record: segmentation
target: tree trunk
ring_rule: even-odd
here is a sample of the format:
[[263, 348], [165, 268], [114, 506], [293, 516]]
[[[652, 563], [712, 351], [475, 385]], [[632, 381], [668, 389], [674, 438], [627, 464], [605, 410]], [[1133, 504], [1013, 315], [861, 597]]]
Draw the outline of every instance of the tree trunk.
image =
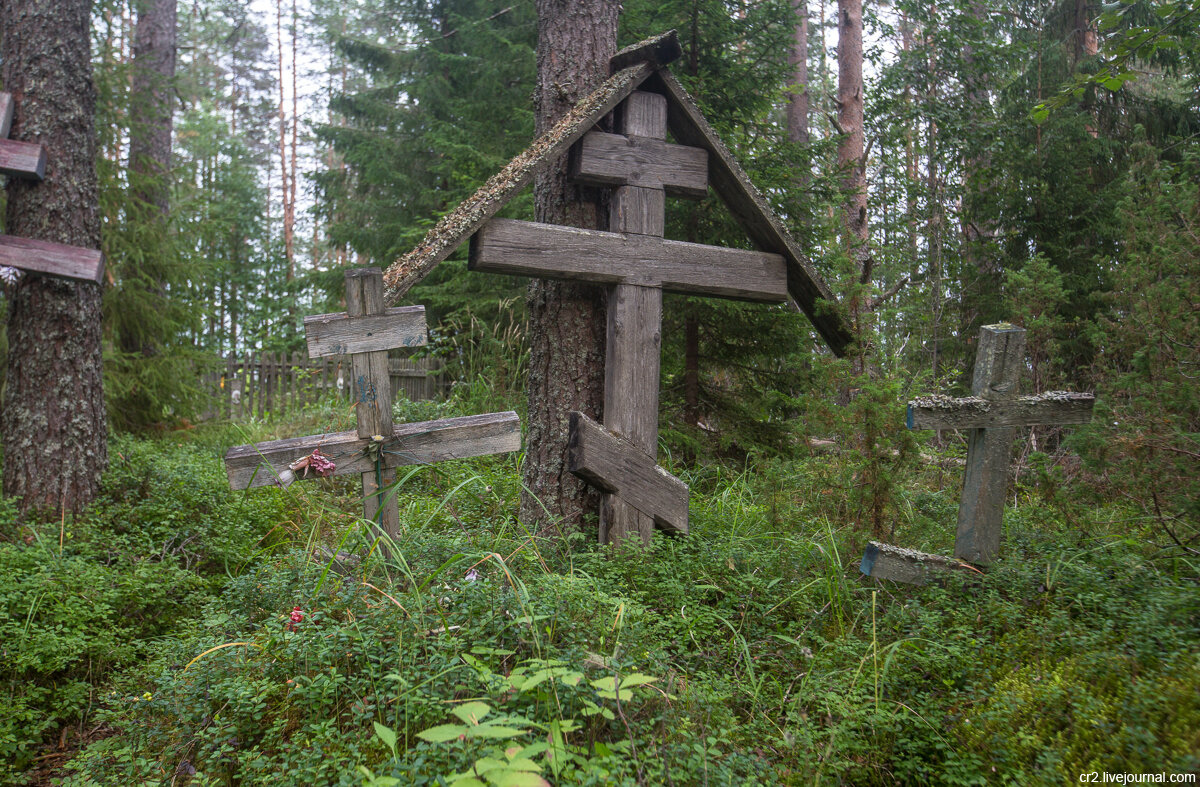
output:
[[[173, 91], [176, 62], [176, 0], [144, 0], [138, 3], [134, 32], [132, 80], [130, 98], [129, 169], [130, 196], [128, 220], [140, 229], [144, 253], [137, 265], [121, 270], [121, 285], [131, 303], [144, 302], [148, 308], [137, 312], [122, 310], [110, 315], [116, 346], [133, 357], [149, 358], [159, 355], [170, 336], [172, 319], [148, 319], [147, 314], [165, 316], [171, 254], [168, 235], [171, 182], [170, 176], [173, 122]], [[155, 408], [150, 391], [142, 386], [130, 394], [116, 411], [146, 418]]]
[[[839, 138], [837, 157], [838, 169], [842, 173], [843, 201], [842, 216], [843, 244], [858, 270], [860, 284], [850, 301], [850, 313], [855, 334], [861, 349], [866, 347], [870, 307], [868, 292], [872, 274], [872, 260], [868, 244], [867, 199], [865, 180], [863, 78], [863, 41], [862, 0], [838, 0], [838, 26], [839, 30], [837, 115]], [[865, 362], [860, 356], [858, 363], [859, 371], [863, 371]]]
[[[526, 453], [521, 515], [526, 522], [539, 522], [542, 533], [568, 532], [582, 527], [585, 515], [597, 511], [599, 495], [566, 469], [567, 421], [570, 410], [580, 410], [600, 420], [602, 409], [606, 325], [603, 288], [571, 282], [533, 280], [527, 296], [530, 344]], [[615, 53], [619, 3], [614, 0], [537, 0], [538, 26], [538, 74], [535, 92], [537, 134], [544, 131], [608, 75], [608, 59]], [[535, 213], [537, 221], [586, 228], [601, 228], [605, 212], [599, 202], [599, 192], [573, 185], [568, 178], [567, 159], [564, 155], [556, 167], [538, 177], [535, 186]]]
[[864, 152], [863, 57], [862, 0], [838, 0], [839, 17], [838, 64], [839, 68], [837, 116], [840, 136], [837, 154], [837, 163], [843, 178], [844, 201], [843, 206], [843, 225], [847, 249], [858, 263], [865, 282], [869, 280], [869, 253], [867, 249], [867, 200], [863, 157]]
[[176, 0], [145, 0], [139, 6], [134, 38], [130, 136], [130, 168], [135, 200], [153, 207], [164, 218], [169, 208], [173, 106], [172, 91], [176, 65]]
[[[789, 95], [787, 111], [787, 132], [789, 141], [803, 145], [808, 145], [810, 140], [809, 129], [810, 105], [808, 83], [808, 13], [807, 0], [794, 0], [795, 24], [793, 35], [793, 45], [789, 59], [793, 76], [792, 80], [794, 92]], [[806, 181], [805, 173], [801, 173], [800, 182]]]
[[[101, 375], [101, 288], [92, 283], [28, 274], [9, 293], [7, 384], [0, 428], [4, 449], [3, 492], [20, 500], [21, 509], [46, 508], [78, 511], [95, 498], [107, 459], [107, 426]], [[17, 100], [12, 138], [43, 143], [50, 153], [45, 182], [11, 181], [8, 187], [6, 232], [13, 235], [99, 249], [100, 229], [95, 161], [94, 94], [90, 61], [91, 3], [86, 0], [5, 0], [0, 6], [1, 56], [4, 86]]]

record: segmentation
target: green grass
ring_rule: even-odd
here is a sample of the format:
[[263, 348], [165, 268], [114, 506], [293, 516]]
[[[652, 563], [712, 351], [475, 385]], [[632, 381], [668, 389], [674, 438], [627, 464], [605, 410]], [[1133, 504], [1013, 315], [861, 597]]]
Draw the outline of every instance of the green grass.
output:
[[[1192, 566], [1154, 548], [1138, 523], [1115, 506], [1068, 506], [1027, 489], [1006, 515], [1005, 556], [985, 577], [951, 577], [943, 587], [875, 586], [856, 571], [864, 536], [845, 523], [851, 472], [837, 454], [739, 467], [674, 468], [692, 486], [691, 535], [614, 556], [581, 533], [566, 545], [535, 540], [512, 515], [521, 488], [516, 457], [494, 457], [421, 468], [399, 489], [402, 527], [391, 561], [374, 555], [345, 577], [310, 556], [318, 544], [353, 549], [366, 543], [353, 484], [338, 479], [239, 494], [227, 490], [219, 456], [229, 444], [345, 425], [349, 413], [317, 409], [301, 417], [165, 440], [115, 440], [103, 500], [75, 521], [18, 524], [12, 507], [0, 501], [0, 678], [6, 695], [0, 723], [0, 779], [19, 784], [66, 729], [93, 733], [54, 776], [65, 785], [412, 784], [471, 783], [473, 769], [487, 770], [482, 783], [551, 784], [1065, 784], [1084, 772], [1196, 772], [1200, 767], [1200, 599]], [[927, 470], [909, 475], [896, 493], [896, 541], [919, 548], [948, 550], [956, 502], [954, 475]], [[406, 405], [405, 418], [448, 416], [453, 405]], [[297, 606], [304, 618], [288, 630], [289, 613]]]

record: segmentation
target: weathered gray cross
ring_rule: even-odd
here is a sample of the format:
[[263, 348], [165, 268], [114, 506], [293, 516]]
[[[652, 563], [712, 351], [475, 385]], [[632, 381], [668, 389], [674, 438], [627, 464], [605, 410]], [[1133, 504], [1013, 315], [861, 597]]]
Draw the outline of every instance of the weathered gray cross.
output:
[[967, 462], [956, 536], [955, 557], [979, 564], [992, 562], [999, 554], [1004, 503], [1012, 446], [1017, 426], [1085, 424], [1091, 420], [1094, 396], [1086, 393], [1050, 392], [1032, 396], [1017, 396], [1018, 383], [1025, 364], [1026, 331], [1012, 324], [986, 325], [981, 329], [972, 385], [972, 397], [955, 399], [943, 396], [930, 396], [911, 401], [908, 406], [907, 424], [910, 429], [968, 429]]
[[708, 182], [707, 150], [666, 143], [667, 103], [664, 95], [634, 91], [616, 110], [617, 135], [593, 131], [582, 138], [573, 161], [572, 176], [581, 183], [615, 187], [610, 203], [609, 232], [493, 218], [472, 239], [469, 266], [474, 270], [608, 284], [603, 427], [581, 413], [571, 413], [568, 468], [603, 490], [600, 517], [600, 541], [615, 544], [636, 533], [648, 544], [655, 524], [672, 532], [687, 532], [687, 486], [656, 465], [662, 290], [764, 302], [782, 302], [787, 296], [785, 262], [778, 254], [664, 240], [665, 194], [701, 199], [706, 194]]
[[[0, 268], [14, 268], [21, 271], [101, 283], [104, 270], [103, 256], [99, 251], [44, 241], [0, 235]], [[14, 112], [14, 104], [10, 93], [0, 93], [0, 175], [40, 181], [44, 179], [47, 160], [46, 149], [40, 144], [8, 139]]]
[[350, 354], [356, 413], [356, 431], [316, 435], [232, 447], [225, 456], [228, 479], [233, 489], [275, 485], [287, 486], [298, 478], [353, 474], [362, 476], [364, 519], [375, 521], [392, 540], [399, 532], [398, 505], [394, 494], [387, 494], [387, 487], [394, 483], [396, 467], [514, 451], [520, 449], [520, 426], [514, 411], [407, 424], [392, 425], [392, 395], [388, 367], [388, 349], [421, 346], [427, 342], [424, 306], [384, 307], [382, 273], [378, 268], [348, 270], [345, 275], [347, 312], [306, 317], [304, 321], [309, 356], [313, 358]]

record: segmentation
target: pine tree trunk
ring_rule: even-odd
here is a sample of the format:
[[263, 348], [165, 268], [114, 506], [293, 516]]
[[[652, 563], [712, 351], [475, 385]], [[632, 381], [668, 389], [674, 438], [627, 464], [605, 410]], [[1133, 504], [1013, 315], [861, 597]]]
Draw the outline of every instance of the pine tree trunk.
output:
[[[9, 294], [7, 383], [0, 428], [4, 449], [3, 492], [19, 499], [22, 509], [46, 508], [78, 511], [95, 498], [107, 459], [107, 426], [101, 375], [101, 288], [94, 284], [29, 274]], [[3, 84], [17, 102], [12, 138], [40, 142], [50, 151], [45, 182], [13, 181], [8, 185], [7, 234], [99, 249], [100, 229], [95, 161], [94, 94], [90, 59], [91, 3], [86, 0], [6, 0], [0, 4], [0, 59], [3, 63]]]
[[[795, 26], [793, 32], [793, 44], [789, 59], [792, 70], [792, 81], [795, 92], [789, 95], [787, 111], [787, 132], [789, 141], [803, 145], [808, 145], [810, 140], [809, 127], [810, 102], [808, 84], [808, 11], [807, 0], [794, 0]], [[801, 173], [800, 182], [807, 181], [806, 173]]]
[[[585, 515], [597, 511], [598, 495], [566, 469], [567, 420], [570, 410], [579, 410], [599, 419], [602, 413], [605, 324], [604, 291], [599, 287], [568, 282], [533, 280], [527, 296], [530, 344], [526, 453], [521, 513], [525, 522], [539, 522], [542, 533], [554, 533], [560, 520], [565, 533], [582, 526]], [[608, 59], [615, 53], [619, 3], [614, 0], [537, 0], [538, 26], [538, 75], [535, 93], [537, 134], [543, 132], [608, 75]], [[571, 184], [565, 155], [555, 168], [538, 178], [535, 185], [536, 221], [599, 229], [605, 213], [599, 203], [598, 192]]]
[[869, 271], [865, 268], [869, 255], [866, 248], [867, 235], [867, 199], [863, 163], [864, 145], [863, 62], [863, 43], [862, 0], [838, 0], [839, 41], [838, 46], [838, 111], [837, 116], [840, 136], [837, 154], [838, 167], [843, 176], [844, 201], [843, 208], [843, 224], [846, 245], [860, 266], [860, 270], [869, 280]]
[[169, 209], [173, 105], [172, 90], [176, 64], [176, 0], [145, 0], [139, 7], [134, 37], [133, 62], [133, 75], [131, 91], [130, 164], [135, 199], [155, 209], [164, 217]]
[[[863, 37], [862, 0], [838, 0], [838, 71], [837, 116], [839, 136], [837, 160], [839, 170], [842, 174], [843, 200], [842, 216], [843, 242], [849, 255], [856, 263], [861, 284], [869, 286], [872, 274], [868, 235], [864, 150], [863, 55]], [[865, 289], [861, 288], [850, 301], [850, 312], [859, 346], [865, 348], [869, 332], [870, 307]], [[858, 358], [858, 371], [864, 371], [864, 359]]]

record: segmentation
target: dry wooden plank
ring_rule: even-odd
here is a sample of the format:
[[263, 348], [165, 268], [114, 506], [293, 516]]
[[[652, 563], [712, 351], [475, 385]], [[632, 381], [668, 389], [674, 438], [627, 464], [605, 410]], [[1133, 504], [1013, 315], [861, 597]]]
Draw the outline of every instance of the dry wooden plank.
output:
[[472, 242], [469, 268], [474, 270], [540, 277], [581, 280], [609, 284], [632, 284], [688, 293], [763, 302], [780, 302], [786, 298], [786, 277], [783, 259], [776, 254], [667, 240], [651, 236], [580, 229], [539, 223], [494, 219], [479, 231]]
[[626, 185], [660, 188], [674, 196], [702, 199], [707, 195], [708, 179], [707, 170], [708, 152], [702, 148], [670, 144], [661, 140], [594, 131], [584, 136], [572, 161], [572, 177], [582, 183], [601, 186]]
[[614, 493], [642, 513], [652, 518], [659, 527], [675, 533], [686, 534], [688, 530], [687, 513], [688, 487], [656, 464], [655, 459], [625, 439], [612, 433], [582, 413], [574, 411], [570, 413], [568, 455], [568, 470], [607, 492]]
[[4, 92], [0, 92], [0, 138], [7, 138], [10, 132], [14, 113], [14, 104], [11, 94]]
[[303, 321], [309, 358], [385, 350], [404, 347], [424, 346], [428, 341], [424, 305], [389, 308], [381, 314], [352, 317], [347, 313], [332, 313], [305, 317]]
[[[517, 414], [511, 411], [398, 425], [382, 446], [380, 457], [384, 469], [515, 451], [520, 449], [520, 424]], [[354, 430], [236, 446], [228, 451], [224, 459], [231, 488], [238, 489], [291, 484], [297, 475], [288, 469], [289, 465], [319, 449], [336, 464], [333, 475], [360, 475], [374, 472], [374, 463], [365, 450], [371, 440], [359, 438]]]
[[616, 72], [629, 66], [645, 62], [651, 63], [656, 67], [662, 67], [678, 59], [682, 54], [676, 31], [672, 29], [664, 33], [650, 37], [620, 50], [610, 58], [610, 72]]
[[714, 189], [758, 249], [782, 255], [786, 262], [788, 292], [836, 355], [844, 356], [853, 338], [834, 293], [814, 269], [741, 167], [701, 113], [688, 93], [665, 67], [646, 81], [646, 89], [663, 93], [667, 98], [669, 109], [668, 121], [671, 134], [681, 144], [703, 148], [709, 151], [709, 179]]
[[104, 258], [100, 251], [61, 244], [0, 234], [0, 266], [15, 267], [26, 271], [87, 281], [100, 285], [104, 274]]
[[47, 160], [45, 148], [41, 144], [5, 139], [0, 139], [0, 174], [16, 177], [36, 180], [40, 181], [44, 179]]
[[386, 298], [388, 303], [394, 303], [489, 220], [540, 172], [555, 163], [577, 141], [653, 72], [654, 66], [647, 62], [639, 62], [614, 74], [574, 107], [552, 128], [539, 137], [471, 196], [438, 221], [419, 244], [389, 267], [385, 274]]
[[1008, 401], [988, 400], [978, 396], [959, 398], [936, 395], [922, 397], [908, 403], [907, 424], [910, 429], [949, 429], [1000, 428], [1014, 426], [1082, 424], [1090, 422], [1095, 400], [1094, 394], [1071, 392], [1053, 391], [1035, 395], [1017, 397]]
[[860, 564], [860, 572], [873, 578], [917, 585], [923, 585], [939, 574], [954, 571], [973, 571], [978, 573], [977, 569], [964, 562], [939, 555], [927, 553], [872, 541], [867, 546]]

